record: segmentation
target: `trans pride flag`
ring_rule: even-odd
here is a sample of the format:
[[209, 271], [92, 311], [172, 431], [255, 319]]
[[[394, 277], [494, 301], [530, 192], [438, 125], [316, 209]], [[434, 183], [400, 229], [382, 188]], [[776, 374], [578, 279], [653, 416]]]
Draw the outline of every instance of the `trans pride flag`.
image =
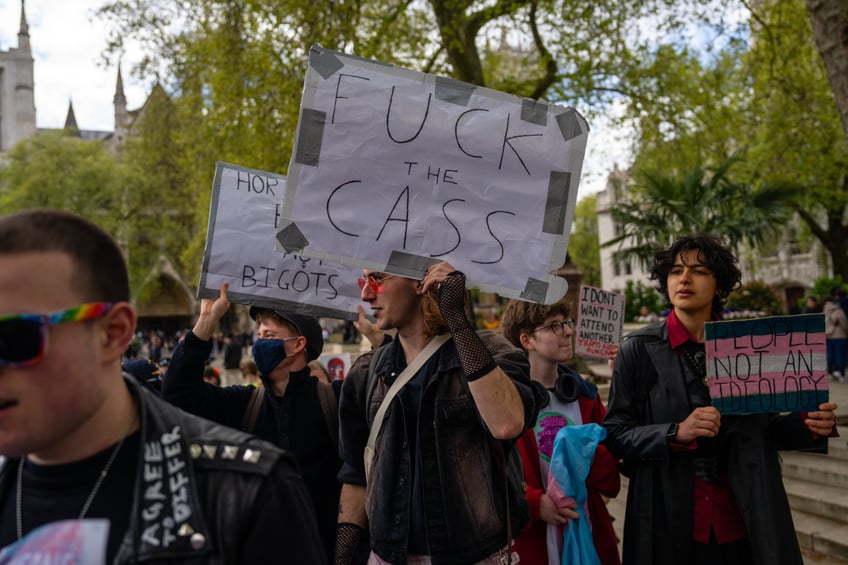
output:
[[813, 411], [829, 399], [824, 314], [808, 314], [796, 316], [785, 316], [705, 323], [706, 372], [712, 404], [723, 414], [740, 414]]

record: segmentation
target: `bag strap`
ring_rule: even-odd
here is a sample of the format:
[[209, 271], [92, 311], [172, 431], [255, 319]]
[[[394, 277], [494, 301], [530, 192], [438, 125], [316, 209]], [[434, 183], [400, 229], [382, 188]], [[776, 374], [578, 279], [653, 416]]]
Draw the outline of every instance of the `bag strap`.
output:
[[[321, 381], [317, 381], [317, 392], [322, 411], [329, 434], [334, 445], [338, 448], [338, 405], [334, 390], [331, 384]], [[256, 421], [264, 399], [264, 385], [260, 382], [251, 393], [247, 408], [245, 412], [240, 430], [251, 433]]]
[[367, 448], [373, 449], [376, 442], [376, 438], [381, 428], [382, 422], [386, 412], [392, 400], [404, 385], [411, 380], [424, 364], [439, 348], [443, 344], [452, 336], [448, 332], [435, 337], [421, 350], [407, 367], [398, 376], [389, 388], [378, 409], [371, 425], [367, 444]]
[[506, 458], [510, 455], [506, 453], [502, 442], [498, 441], [499, 446], [495, 450], [498, 456], [499, 461], [503, 469], [504, 476], [506, 520], [507, 538], [506, 551], [505, 555], [501, 555], [501, 565], [512, 565], [512, 533], [511, 524], [510, 501], [510, 494], [507, 464]]
[[338, 448], [338, 436], [339, 432], [338, 415], [338, 405], [335, 393], [332, 384], [322, 381], [317, 381], [317, 390], [320, 403], [327, 427], [329, 433], [334, 445]]
[[241, 430], [250, 434], [255, 424], [264, 399], [264, 385], [260, 380], [260, 383], [253, 389], [242, 421]]

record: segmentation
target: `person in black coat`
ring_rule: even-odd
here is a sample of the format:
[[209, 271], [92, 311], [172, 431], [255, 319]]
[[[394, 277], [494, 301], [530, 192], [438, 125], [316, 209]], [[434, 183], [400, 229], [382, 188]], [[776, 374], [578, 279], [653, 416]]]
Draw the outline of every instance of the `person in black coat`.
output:
[[668, 249], [656, 252], [651, 276], [674, 308], [666, 320], [631, 333], [622, 343], [615, 361], [606, 419], [606, 449], [623, 460], [623, 473], [630, 478], [624, 530], [623, 563], [680, 564], [802, 564], [802, 560], [780, 472], [778, 450], [803, 448], [826, 451], [827, 437], [834, 432], [836, 404], [823, 402], [817, 412], [724, 416], [712, 405], [705, 379], [705, 322], [716, 320], [729, 293], [740, 284], [741, 274], [730, 251], [709, 235], [681, 237]]

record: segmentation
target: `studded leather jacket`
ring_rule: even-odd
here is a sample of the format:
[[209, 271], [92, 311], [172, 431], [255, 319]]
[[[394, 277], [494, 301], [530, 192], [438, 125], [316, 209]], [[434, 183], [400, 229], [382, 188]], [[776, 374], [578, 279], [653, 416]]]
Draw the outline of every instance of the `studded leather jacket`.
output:
[[[113, 561], [115, 565], [144, 562], [218, 565], [277, 562], [283, 547], [286, 562], [316, 564], [326, 563], [308, 493], [292, 456], [268, 443], [246, 434], [185, 413], [143, 389], [133, 380], [125, 379], [139, 407], [141, 442], [134, 492], [129, 528]], [[0, 459], [0, 492], [11, 492], [17, 461]]]

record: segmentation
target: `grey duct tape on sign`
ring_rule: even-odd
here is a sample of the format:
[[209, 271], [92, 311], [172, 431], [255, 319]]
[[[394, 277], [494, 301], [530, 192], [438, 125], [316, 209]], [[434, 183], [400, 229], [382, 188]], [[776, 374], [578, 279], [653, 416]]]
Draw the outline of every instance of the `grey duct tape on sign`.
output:
[[306, 108], [304, 108], [301, 115], [295, 159], [296, 163], [312, 166], [318, 166], [325, 123], [326, 121], [326, 113], [322, 111]]
[[523, 99], [521, 107], [521, 120], [527, 122], [546, 127], [547, 123], [548, 105], [533, 99]]
[[468, 105], [471, 96], [474, 92], [476, 87], [470, 84], [452, 79], [437, 76], [435, 84], [435, 96], [437, 100], [459, 105], [464, 107]]
[[569, 201], [569, 194], [572, 174], [569, 172], [564, 172], [552, 171], [550, 175], [548, 192], [543, 223], [543, 232], [551, 234], [559, 235], [563, 233], [567, 212], [567, 205]]
[[309, 241], [298, 227], [295, 222], [291, 222], [276, 234], [276, 238], [282, 248], [288, 253], [295, 253], [301, 251], [309, 245]]
[[583, 131], [580, 125], [580, 119], [578, 113], [573, 108], [569, 108], [564, 112], [560, 114], [556, 118], [562, 135], [564, 140], [568, 141], [581, 135]]
[[391, 254], [385, 269], [388, 272], [416, 279], [421, 279], [425, 270], [430, 266], [440, 262], [440, 259], [412, 254], [395, 250]]
[[533, 302], [540, 303], [544, 303], [548, 289], [548, 283], [537, 279], [529, 278], [523, 292], [521, 293], [520, 298]]
[[310, 50], [309, 57], [309, 66], [319, 73], [323, 79], [327, 79], [344, 67], [344, 63], [339, 58], [335, 52], [324, 49], [314, 45]]

